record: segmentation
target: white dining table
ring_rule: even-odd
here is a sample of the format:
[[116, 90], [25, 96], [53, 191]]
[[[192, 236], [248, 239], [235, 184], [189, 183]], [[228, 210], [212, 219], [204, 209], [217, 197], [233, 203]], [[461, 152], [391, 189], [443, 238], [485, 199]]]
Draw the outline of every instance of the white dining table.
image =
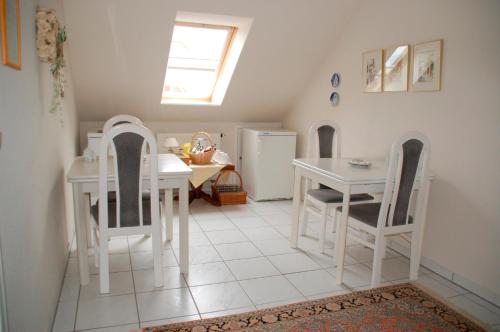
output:
[[[328, 158], [319, 158], [313, 159], [303, 158], [301, 159], [294, 159], [292, 163], [294, 167], [294, 185], [291, 232], [289, 239], [291, 248], [298, 248], [299, 215], [300, 213], [301, 191], [301, 183], [302, 177], [308, 178], [315, 182], [323, 184], [331, 188], [343, 193], [342, 210], [340, 221], [340, 230], [336, 237], [335, 245], [336, 269], [336, 284], [341, 285], [343, 278], [343, 271], [347, 233], [350, 197], [352, 194], [373, 193], [384, 193], [385, 185], [387, 174], [387, 162], [383, 160], [370, 160], [371, 166], [366, 168], [351, 166], [347, 158], [336, 159]], [[423, 235], [430, 183], [434, 176], [432, 172], [428, 172], [427, 178], [423, 181], [422, 186], [417, 176], [414, 189], [423, 190], [424, 198], [421, 210], [417, 215], [424, 219], [419, 223], [422, 228], [420, 234]], [[418, 240], [422, 241], [422, 237]], [[420, 257], [421, 253], [417, 256]]]
[[[172, 154], [158, 154], [158, 186], [160, 190], [164, 190], [165, 215], [167, 228], [167, 240], [171, 240], [173, 236], [173, 189], [179, 189], [179, 239], [180, 261], [180, 271], [187, 275], [189, 266], [188, 210], [189, 198], [188, 185], [192, 172], [191, 168], [176, 156]], [[81, 285], [89, 284], [89, 268], [88, 251], [90, 244], [88, 234], [90, 230], [90, 194], [98, 196], [99, 186], [99, 161], [86, 162], [83, 157], [76, 157], [66, 177], [68, 182], [72, 184], [78, 264]], [[114, 162], [108, 162], [108, 187], [110, 191], [115, 190]], [[143, 189], [149, 189], [149, 158], [145, 157]]]

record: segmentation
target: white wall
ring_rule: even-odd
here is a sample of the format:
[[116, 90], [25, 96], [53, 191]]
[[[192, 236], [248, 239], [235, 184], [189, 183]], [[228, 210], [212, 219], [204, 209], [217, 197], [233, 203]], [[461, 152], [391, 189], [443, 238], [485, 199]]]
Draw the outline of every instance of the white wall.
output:
[[[145, 125], [152, 130], [155, 134], [160, 133], [188, 133], [202, 131], [210, 133], [223, 133], [224, 135], [222, 142], [222, 150], [228, 153], [234, 162], [236, 162], [236, 157], [235, 153], [236, 145], [236, 127], [265, 128], [277, 128], [281, 127], [281, 122], [171, 122], [149, 121], [144, 121]], [[104, 122], [98, 122], [80, 121], [80, 146], [81, 152], [87, 145], [87, 132], [94, 132], [98, 129], [102, 129]]]
[[9, 325], [11, 331], [49, 331], [54, 317], [68, 252], [68, 235], [73, 233], [71, 197], [70, 187], [65, 184], [65, 174], [76, 152], [78, 129], [71, 85], [71, 76], [68, 69], [67, 78], [66, 102], [61, 125], [59, 117], [48, 112], [52, 90], [52, 82], [47, 64], [40, 64], [35, 49], [35, 32], [34, 15], [37, 4], [57, 9], [60, 16], [62, 12], [59, 0], [36, 1], [28, 0], [21, 2], [22, 38], [22, 71], [16, 71], [0, 64], [0, 130], [4, 136], [0, 152], [0, 240], [3, 257]]
[[[500, 2], [492, 0], [422, 0], [418, 1], [404, 0], [366, 1], [361, 4], [358, 13], [345, 28], [337, 42], [333, 43], [331, 52], [310, 83], [308, 88], [285, 119], [284, 125], [300, 132], [298, 155], [304, 155], [305, 132], [308, 126], [321, 119], [334, 119], [342, 128], [342, 150], [344, 156], [384, 157], [392, 141], [407, 130], [419, 130], [429, 136], [432, 145], [431, 166], [437, 177], [432, 185], [425, 233], [424, 256], [482, 288], [500, 295], [500, 126]], [[362, 90], [361, 73], [362, 52], [403, 43], [412, 44], [444, 38], [444, 59], [441, 92], [363, 94]], [[332, 72], [340, 72], [342, 81], [339, 88], [340, 104], [335, 108], [329, 104], [329, 95], [333, 90], [329, 83]]]

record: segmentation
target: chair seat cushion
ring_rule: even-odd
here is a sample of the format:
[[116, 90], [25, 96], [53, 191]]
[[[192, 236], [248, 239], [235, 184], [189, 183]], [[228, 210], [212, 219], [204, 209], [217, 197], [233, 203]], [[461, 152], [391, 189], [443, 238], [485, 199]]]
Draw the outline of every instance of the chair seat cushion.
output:
[[[116, 217], [117, 205], [116, 198], [108, 199], [108, 221], [109, 219], [108, 228], [116, 228]], [[151, 225], [151, 203], [149, 195], [143, 195], [143, 202], [142, 206], [143, 210], [143, 225]], [[99, 223], [99, 199], [91, 208], [91, 213], [96, 223]], [[123, 224], [121, 223], [120, 227], [132, 227], [139, 226], [139, 220], [137, 220], [135, 224]], [[126, 220], [128, 218], [122, 218], [122, 220]]]
[[[326, 203], [342, 203], [343, 199], [343, 194], [337, 190], [331, 189], [311, 189], [307, 191], [307, 194], [320, 201]], [[373, 200], [372, 196], [368, 194], [354, 194], [350, 196], [350, 201], [354, 202], [359, 201], [369, 200]]]
[[[378, 218], [381, 205], [381, 203], [368, 203], [364, 204], [361, 204], [349, 206], [349, 216], [366, 224], [373, 227], [377, 227]], [[413, 224], [413, 217], [409, 216], [408, 224]], [[338, 207], [337, 210], [342, 212], [342, 207]]]

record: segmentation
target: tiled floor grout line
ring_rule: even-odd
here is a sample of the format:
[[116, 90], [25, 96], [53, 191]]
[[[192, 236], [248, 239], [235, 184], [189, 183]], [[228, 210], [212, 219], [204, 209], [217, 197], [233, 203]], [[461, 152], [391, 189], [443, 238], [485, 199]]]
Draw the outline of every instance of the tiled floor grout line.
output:
[[242, 284], [241, 285], [240, 280], [238, 280], [236, 276], [226, 263], [227, 262], [223, 261], [224, 264], [235, 280], [235, 281], [239, 286], [245, 294], [254, 307], [256, 308], [256, 304], [254, 303], [249, 295], [246, 291]]
[[[259, 252], [259, 253], [263, 255], [259, 257], [263, 257], [281, 274], [279, 275], [286, 279], [289, 284], [291, 284], [294, 289], [298, 291], [298, 293], [305, 297], [293, 284], [286, 277], [272, 262], [263, 252], [259, 249], [237, 225], [235, 225], [240, 231]], [[239, 280], [230, 268], [226, 263], [226, 260], [223, 260], [223, 262], [226, 267], [230, 272], [231, 273], [238, 284], [253, 305], [253, 306], [257, 308], [257, 304], [254, 303], [251, 298], [245, 290], [243, 286], [240, 281], [247, 280], [256, 279], [260, 279], [258, 278], [252, 278]], [[213, 246], [218, 253], [220, 257], [221, 256], [214, 244]], [[232, 218], [227, 218], [231, 221], [230, 222], [234, 224], [231, 219]], [[212, 242], [209, 237], [209, 240], [212, 244]], [[265, 220], [261, 217], [261, 219]], [[245, 259], [249, 259], [251, 258], [247, 258]]]
[[[127, 241], [127, 245], [129, 257], [129, 261], [131, 268], [132, 269], [128, 271], [124, 271], [110, 272], [110, 274], [115, 273], [117, 273], [130, 272], [131, 274], [133, 286], [133, 293], [129, 293], [113, 295], [107, 295], [104, 297], [110, 297], [126, 295], [130, 295], [134, 294], [134, 295], [136, 306], [138, 321], [138, 325], [140, 321], [140, 319], [136, 293], [135, 286], [134, 276], [132, 268], [131, 255], [128, 237], [124, 237]], [[99, 328], [106, 328], [123, 326], [125, 324], [118, 324], [114, 325], [111, 325], [103, 327], [96, 327]], [[80, 286], [78, 299], [77, 306], [77, 311], [80, 301], [80, 295], [82, 287], [83, 286]], [[91, 328], [91, 329], [77, 330], [79, 331], [91, 331], [97, 328]], [[77, 331], [76, 328], [76, 316], [75, 318], [75, 322], [74, 331]], [[127, 254], [125, 253], [119, 253], [122, 254]], [[127, 324], [125, 325], [129, 325], [131, 324]]]
[[79, 280], [79, 286], [78, 295], [77, 299], [75, 312], [73, 326], [73, 331], [76, 331], [76, 324], [78, 315], [78, 311], [80, 302], [80, 296], [82, 288], [82, 287]]
[[[453, 290], [454, 289], [451, 288], [447, 285], [440, 279], [437, 279], [432, 276], [435, 275], [441, 278], [455, 286], [460, 288], [464, 290], [466, 292], [464, 293], [459, 293], [455, 290], [453, 291], [457, 292], [458, 294], [448, 297], [446, 298], [453, 298], [451, 297], [461, 296], [469, 294], [475, 294], [449, 280], [444, 278], [437, 274], [431, 271], [431, 273], [425, 274], [442, 286], [446, 287]], [[482, 306], [483, 307], [482, 305], [471, 299], [471, 300], [477, 304]], [[484, 307], [487, 309], [489, 308]], [[500, 310], [500, 307], [498, 307], [499, 308]]]
[[[75, 312], [74, 316], [73, 329], [74, 332], [76, 329], [76, 324], [78, 313], [79, 304], [80, 300], [80, 296], [82, 287], [79, 278], [78, 283], [78, 293]], [[73, 239], [74, 242], [76, 239], [76, 234], [75, 237]], [[69, 259], [68, 257], [68, 261], [67, 265], [69, 264]], [[60, 299], [59, 297], [59, 301], [58, 306], [60, 303]], [[68, 266], [66, 266], [66, 268], [67, 270]], [[70, 248], [70, 252], [71, 254], [71, 250]], [[61, 288], [61, 292], [62, 294], [62, 290]], [[65, 275], [65, 278], [64, 279], [67, 277]], [[65, 274], [66, 274], [66, 272], [65, 270]], [[64, 287], [64, 284], [63, 285]]]
[[[197, 303], [193, 295], [191, 288], [192, 287], [188, 282], [188, 281], [184, 273], [181, 273], [183, 279], [187, 287], [188, 291], [195, 306], [198, 315], [201, 319], [201, 314]], [[177, 261], [177, 258], [176, 259]]]
[[[71, 259], [71, 253], [74, 241], [76, 236], [73, 236], [69, 246], [69, 250], [67, 254], [64, 271], [63, 274], [62, 282], [60, 286], [56, 309], [52, 319], [51, 330], [53, 329], [56, 322], [58, 311], [59, 313], [59, 307], [61, 303], [61, 299], [62, 293], [67, 276], [66, 275], [68, 269], [69, 261], [70, 257]], [[75, 321], [76, 319], [76, 311], [75, 313]]]
[[[432, 271], [431, 272], [427, 274], [427, 275], [435, 281], [442, 285], [443, 285], [449, 288], [442, 280], [443, 280], [450, 283], [456, 287], [457, 287], [464, 290], [466, 292], [464, 293], [460, 293], [457, 295], [463, 295], [469, 293], [474, 294], [461, 286], [450, 280]], [[490, 303], [495, 306], [496, 306], [496, 305], [490, 302], [488, 303]], [[435, 276], [439, 277], [437, 278], [433, 277]], [[499, 308], [500, 310], [500, 307], [497, 306]]]
[[[254, 307], [256, 308], [256, 306], [249, 295], [246, 291], [243, 286], [240, 282], [236, 277], [236, 276], [226, 263], [226, 262], [223, 258], [223, 261], [222, 261], [235, 280], [239, 287], [240, 287]], [[211, 238], [208, 238], [209, 242], [211, 242], [213, 246], [217, 253], [220, 257], [222, 260], [222, 256], [210, 239]], [[248, 239], [246, 235], [240, 230], [241, 233]], [[238, 226], [236, 224], [235, 227], [239, 230]], [[234, 223], [229, 219], [232, 224], [234, 225]], [[200, 316], [201, 318], [201, 314], [200, 312]]]
[[[470, 292], [468, 292], [464, 294], [458, 294], [451, 296], [450, 296], [445, 299], [450, 299], [463, 296], [470, 294], [474, 294]], [[488, 310], [489, 310], [489, 309], [481, 305], [475, 301], [471, 299], [470, 300], [484, 308]]]
[[[222, 256], [217, 248], [215, 243], [206, 235], [207, 231], [206, 231], [199, 225], [198, 225], [202, 231], [205, 236], [211, 244], [211, 245], [215, 250], [219, 256], [222, 260], [222, 262], [226, 267], [227, 269], [231, 274], [235, 281], [245, 294], [254, 307], [256, 307], [252, 300], [243, 287], [232, 271], [226, 263], [226, 260], [223, 259]], [[226, 215], [223, 211], [221, 211], [223, 214], [236, 229], [241, 232], [248, 241], [243, 241], [245, 242], [249, 242], [251, 243], [250, 239], [245, 235], [237, 225], [233, 223], [230, 217]], [[202, 313], [201, 313], [198, 308], [198, 312], [201, 318]], [[208, 312], [210, 313], [214, 313], [219, 311], [212, 311], [214, 312]], [[228, 244], [226, 243], [218, 243], [221, 244]], [[235, 311], [239, 308], [234, 308]], [[240, 242], [235, 242], [238, 243], [242, 243]], [[188, 287], [192, 287], [190, 286], [188, 285]], [[195, 221], [198, 223], [196, 220]], [[208, 313], [203, 313], [206, 314]]]
[[[201, 314], [197, 303], [195, 299], [191, 290], [191, 286], [190, 286], [186, 277], [184, 273], [181, 273], [181, 276], [184, 281], [186, 285], [191, 298], [195, 306], [197, 313], [198, 317], [201, 318]], [[174, 257], [178, 265], [178, 266], [180, 270], [180, 264], [179, 260], [175, 254], [174, 253]], [[189, 222], [189, 217], [188, 219], [188, 224]], [[169, 246], [170, 244], [171, 240], [170, 242], [169, 240]], [[189, 232], [188, 235], [189, 237]]]
[[[137, 317], [139, 327], [140, 325], [141, 317], [140, 317], [138, 304], [136, 287], [135, 285], [135, 281], [133, 269], [132, 264], [132, 255], [130, 249], [130, 243], [128, 237], [127, 238], [127, 244], [129, 256], [129, 259], [131, 270], [130, 272], [132, 277], [132, 282], [136, 307]], [[162, 269], [162, 274], [163, 272], [163, 267]]]
[[[251, 242], [263, 256], [271, 265], [272, 266], [280, 273], [280, 277], [281, 276], [287, 280], [289, 284], [291, 284], [293, 288], [299, 292], [299, 294], [300, 294], [305, 297], [295, 285], [289, 281], [286, 277], [272, 262], [268, 257], [268, 256], [263, 253], [261, 249], [256, 246], [253, 242]], [[253, 303], [252, 299], [251, 301], [256, 308], [257, 306], [257, 304]], [[258, 278], [254, 278], [252, 279], [256, 279]], [[244, 289], [242, 285], [241, 287]], [[250, 279], [245, 279], [248, 280]], [[243, 280], [245, 280], [244, 278]], [[239, 283], [239, 280], [238, 281]]]
[[188, 291], [193, 302], [195, 306], [198, 315], [201, 319], [201, 313], [197, 303], [193, 295], [191, 288], [193, 286], [190, 286], [185, 278], [184, 274], [183, 277], [185, 280], [187, 287]]

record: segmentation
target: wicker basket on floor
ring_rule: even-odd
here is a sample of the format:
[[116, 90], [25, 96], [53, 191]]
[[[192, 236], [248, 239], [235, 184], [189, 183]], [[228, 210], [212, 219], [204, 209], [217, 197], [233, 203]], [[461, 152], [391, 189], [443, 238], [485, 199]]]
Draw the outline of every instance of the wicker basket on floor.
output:
[[[220, 172], [212, 186], [212, 196], [213, 200], [217, 202], [221, 205], [225, 205], [246, 204], [247, 193], [243, 190], [243, 183], [241, 175], [237, 171], [231, 170], [223, 171]], [[226, 176], [232, 173], [236, 174], [239, 180], [239, 184], [225, 184], [221, 183], [222, 179], [228, 177]]]

